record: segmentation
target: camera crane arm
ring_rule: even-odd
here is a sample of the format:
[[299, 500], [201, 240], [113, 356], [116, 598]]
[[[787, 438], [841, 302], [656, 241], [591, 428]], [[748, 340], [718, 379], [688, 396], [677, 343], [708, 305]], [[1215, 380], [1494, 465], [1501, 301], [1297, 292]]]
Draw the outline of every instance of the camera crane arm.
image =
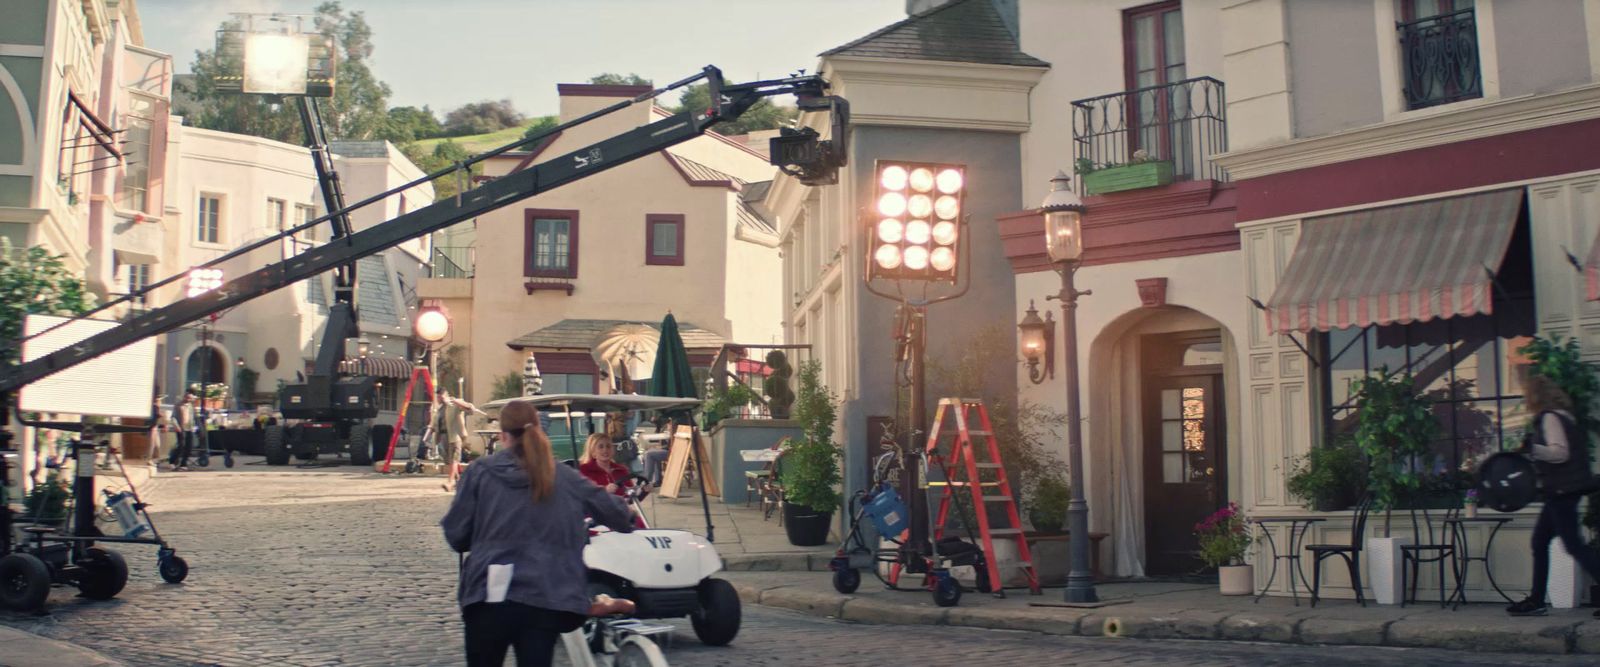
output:
[[[216, 289], [139, 315], [119, 326], [43, 356], [0, 371], [0, 399], [30, 383], [151, 336], [160, 335], [294, 283], [343, 266], [408, 241], [701, 136], [716, 123], [734, 120], [764, 97], [795, 94], [804, 110], [831, 110], [837, 131], [831, 140], [823, 141], [814, 133], [791, 132], [773, 140], [775, 165], [811, 184], [826, 183], [845, 162], [847, 141], [841, 130], [847, 127], [848, 108], [840, 98], [826, 96], [827, 83], [816, 74], [725, 86], [719, 69], [709, 66], [683, 83], [703, 78], [709, 84], [714, 106], [701, 110], [687, 110], [505, 176], [452, 198], [443, 200], [235, 278]], [[777, 154], [781, 142], [785, 142], [782, 156]]]

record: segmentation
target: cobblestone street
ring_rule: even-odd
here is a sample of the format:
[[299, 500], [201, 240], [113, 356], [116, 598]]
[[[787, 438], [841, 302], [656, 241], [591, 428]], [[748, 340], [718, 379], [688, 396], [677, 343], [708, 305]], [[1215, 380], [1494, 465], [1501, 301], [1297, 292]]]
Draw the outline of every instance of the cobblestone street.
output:
[[[453, 665], [462, 663], [460, 626], [454, 602], [456, 558], [444, 545], [435, 523], [449, 502], [435, 478], [387, 477], [344, 469], [296, 470], [249, 465], [233, 469], [159, 475], [150, 485], [158, 528], [191, 563], [191, 577], [182, 585], [164, 585], [156, 574], [153, 547], [124, 546], [133, 574], [127, 589], [115, 600], [97, 603], [76, 597], [71, 589], [56, 589], [44, 616], [0, 613], [0, 623], [90, 648], [132, 665]], [[1078, 638], [952, 628], [857, 625], [746, 606], [744, 629], [731, 648], [702, 647], [683, 622], [666, 655], [677, 665], [821, 665], [916, 664], [931, 665], [1083, 663], [1224, 665], [1367, 664], [1587, 664], [1593, 656], [1516, 656], [1370, 648], [1296, 646], [1213, 642], [1164, 642]]]

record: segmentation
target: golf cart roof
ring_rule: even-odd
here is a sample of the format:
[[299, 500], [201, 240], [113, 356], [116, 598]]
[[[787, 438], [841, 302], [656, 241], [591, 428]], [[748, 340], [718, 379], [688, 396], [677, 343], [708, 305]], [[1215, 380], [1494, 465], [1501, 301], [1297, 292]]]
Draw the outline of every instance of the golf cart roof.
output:
[[636, 410], [666, 410], [691, 409], [700, 405], [702, 400], [695, 398], [681, 398], [617, 394], [606, 395], [592, 394], [556, 394], [550, 395], [527, 396], [495, 400], [480, 407], [486, 411], [496, 411], [513, 401], [528, 401], [541, 410], [560, 409], [571, 412], [602, 412]]

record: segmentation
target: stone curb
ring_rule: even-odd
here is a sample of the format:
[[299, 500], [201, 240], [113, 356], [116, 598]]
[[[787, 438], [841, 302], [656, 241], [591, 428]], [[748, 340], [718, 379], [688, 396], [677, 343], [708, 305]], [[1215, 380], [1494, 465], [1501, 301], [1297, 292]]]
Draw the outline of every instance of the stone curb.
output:
[[796, 553], [757, 553], [753, 554], [732, 554], [723, 557], [724, 569], [728, 571], [744, 572], [755, 571], [827, 571], [833, 555]]
[[0, 655], [4, 656], [0, 664], [17, 667], [121, 667], [123, 663], [92, 650], [63, 641], [48, 638], [15, 628], [0, 626]]
[[[1092, 609], [1028, 607], [1024, 608], [938, 608], [929, 603], [907, 604], [800, 589], [790, 585], [773, 586], [733, 582], [742, 602], [799, 611], [806, 614], [872, 624], [943, 625], [1002, 630], [1017, 630], [1059, 635], [1153, 639], [1199, 639], [1304, 644], [1384, 646], [1533, 654], [1600, 654], [1600, 624], [1554, 618], [1536, 628], [1460, 622], [1449, 619], [1351, 619], [1273, 616], [1259, 613], [1187, 610], [1158, 614], [1141, 613], [1115, 606]], [[753, 572], [777, 568], [752, 567]]]

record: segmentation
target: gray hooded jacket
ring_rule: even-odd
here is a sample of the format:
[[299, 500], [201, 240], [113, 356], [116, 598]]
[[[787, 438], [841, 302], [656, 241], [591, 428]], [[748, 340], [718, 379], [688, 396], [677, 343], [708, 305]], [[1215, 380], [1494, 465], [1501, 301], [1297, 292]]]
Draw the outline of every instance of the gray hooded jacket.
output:
[[528, 478], [513, 451], [504, 450], [470, 465], [461, 477], [456, 497], [441, 523], [449, 547], [459, 552], [470, 552], [459, 573], [458, 602], [461, 607], [489, 600], [495, 589], [505, 600], [545, 609], [587, 614], [590, 604], [582, 555], [587, 538], [584, 516], [620, 532], [632, 531], [631, 516], [622, 500], [597, 486], [566, 465], [556, 465], [554, 492], [540, 503], [533, 502]]

